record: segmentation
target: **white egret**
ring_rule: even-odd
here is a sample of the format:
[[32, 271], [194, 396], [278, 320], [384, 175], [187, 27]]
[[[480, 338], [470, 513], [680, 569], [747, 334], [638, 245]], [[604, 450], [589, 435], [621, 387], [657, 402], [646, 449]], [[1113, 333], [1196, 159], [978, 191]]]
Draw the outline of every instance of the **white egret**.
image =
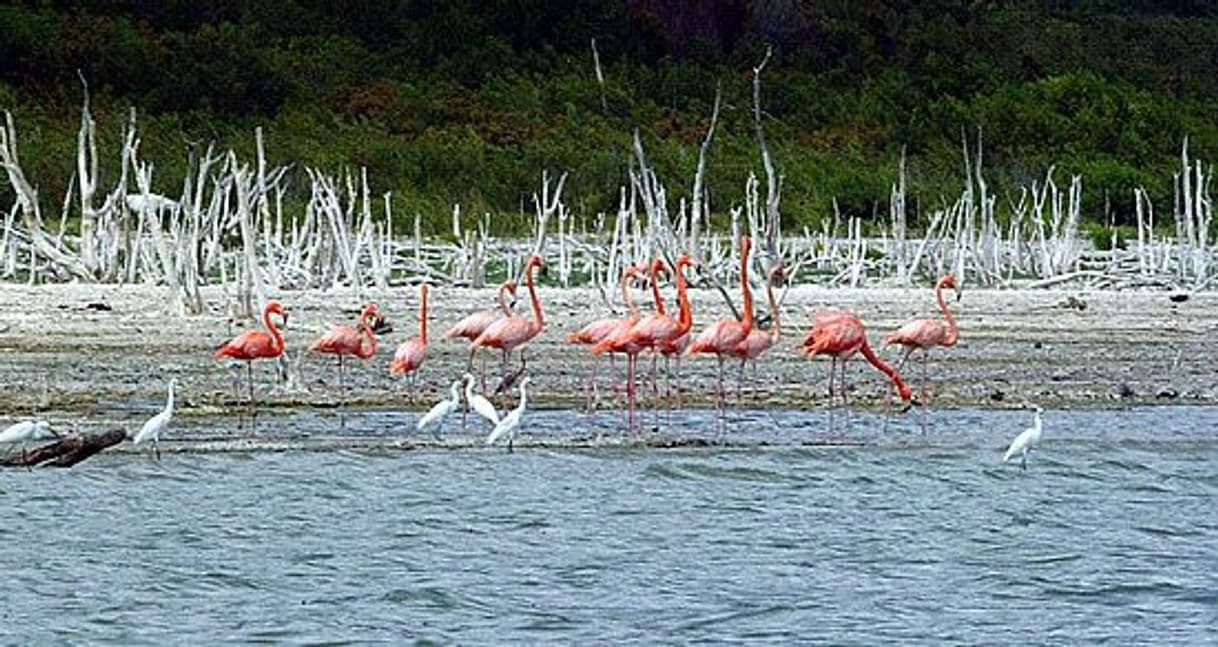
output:
[[504, 435], [508, 435], [508, 451], [512, 452], [513, 442], [521, 422], [522, 417], [527, 405], [526, 385], [529, 381], [529, 377], [525, 376], [520, 383], [520, 403], [504, 417], [487, 437], [486, 444], [493, 444]]
[[21, 442], [57, 438], [58, 434], [51, 430], [45, 420], [30, 421], [26, 420], [16, 423], [0, 431], [0, 444], [20, 443]]
[[[418, 421], [416, 426], [417, 430], [422, 431], [431, 426], [436, 425], [453, 412], [460, 406], [460, 399], [459, 386], [462, 380], [457, 380], [452, 383], [450, 389], [450, 397], [437, 403], [422, 417]], [[432, 434], [438, 438], [438, 435], [433, 428]]]
[[465, 381], [465, 397], [468, 404], [477, 414], [488, 420], [491, 424], [496, 425], [500, 422], [499, 416], [492, 403], [485, 397], [473, 391], [474, 376], [470, 373], [465, 373], [463, 377]]
[[1040, 406], [1036, 406], [1035, 410], [1033, 426], [1026, 429], [1014, 439], [1003, 457], [1003, 463], [1007, 462], [1018, 454], [1021, 460], [1021, 467], [1026, 471], [1026, 458], [1029, 451], [1036, 448], [1040, 441], [1042, 430], [1041, 414], [1043, 410]]
[[176, 378], [170, 380], [168, 387], [168, 395], [165, 407], [162, 411], [147, 421], [133, 439], [133, 443], [137, 445], [149, 440], [153, 442], [153, 449], [159, 461], [160, 458], [159, 447], [159, 438], [161, 433], [168, 428], [171, 421], [174, 405], [174, 391], [176, 384]]

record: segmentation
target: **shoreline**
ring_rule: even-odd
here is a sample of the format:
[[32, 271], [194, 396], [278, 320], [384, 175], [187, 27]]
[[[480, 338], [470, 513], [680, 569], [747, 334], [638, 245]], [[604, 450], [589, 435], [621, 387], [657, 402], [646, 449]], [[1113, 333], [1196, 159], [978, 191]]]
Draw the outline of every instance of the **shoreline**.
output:
[[[1170, 301], [1167, 293], [1066, 290], [973, 290], [951, 305], [961, 325], [960, 344], [931, 352], [932, 408], [971, 407], [1013, 408], [1026, 401], [1054, 407], [1097, 407], [1218, 402], [1218, 386], [1208, 334], [1218, 326], [1218, 293], [1196, 293], [1180, 304]], [[165, 385], [171, 375], [179, 378], [179, 416], [196, 420], [236, 416], [245, 411], [244, 365], [210, 360], [215, 348], [252, 324], [233, 321], [214, 304], [205, 315], [178, 318], [166, 315], [166, 287], [65, 284], [35, 286], [0, 284], [0, 369], [6, 387], [0, 393], [0, 422], [36, 415], [79, 419], [81, 425], [137, 424], [163, 405]], [[936, 315], [930, 288], [826, 288], [806, 285], [792, 287], [781, 309], [783, 337], [747, 374], [745, 405], [820, 410], [827, 406], [828, 359], [808, 359], [793, 352], [817, 309], [833, 306], [852, 310], [862, 318], [878, 354], [895, 365], [900, 350], [878, 346], [883, 334], [911, 318]], [[393, 288], [369, 293], [394, 327], [369, 361], [348, 363], [346, 406], [426, 410], [465, 369], [466, 342], [441, 339], [444, 329], [463, 315], [493, 306], [495, 289], [432, 288], [429, 349], [418, 392], [387, 372], [395, 345], [416, 334], [417, 289]], [[350, 290], [312, 291], [277, 294], [291, 314], [285, 333], [291, 381], [274, 385], [275, 361], [265, 361], [254, 367], [258, 404], [274, 411], [327, 410], [339, 400], [334, 360], [304, 354], [309, 343], [333, 323], [352, 321], [362, 301]], [[591, 355], [566, 343], [566, 333], [609, 312], [596, 289], [560, 289], [538, 288], [546, 319], [545, 331], [528, 345], [531, 402], [539, 408], [583, 407], [582, 386]], [[710, 407], [716, 361], [699, 356], [681, 362], [684, 407]], [[850, 362], [853, 407], [882, 408], [892, 388], [860, 358]], [[729, 313], [717, 292], [691, 289], [695, 330]], [[915, 354], [904, 372], [915, 395], [919, 394], [921, 369]], [[222, 287], [204, 288], [208, 304], [225, 303]], [[515, 407], [517, 392], [494, 399], [500, 409]], [[644, 379], [639, 386], [640, 402], [646, 402], [651, 388]], [[735, 387], [735, 366], [725, 380], [730, 397]], [[601, 368], [602, 398], [608, 389], [606, 363]], [[487, 357], [490, 375], [498, 365], [497, 354]], [[233, 381], [241, 376], [240, 395], [234, 400]], [[639, 362], [641, 376], [651, 364], [644, 355]]]

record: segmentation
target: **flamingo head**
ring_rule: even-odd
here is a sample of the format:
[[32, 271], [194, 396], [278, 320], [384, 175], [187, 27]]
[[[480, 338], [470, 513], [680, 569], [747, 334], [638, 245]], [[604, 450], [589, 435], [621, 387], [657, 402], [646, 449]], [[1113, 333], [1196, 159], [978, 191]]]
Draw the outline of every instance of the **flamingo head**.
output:
[[508, 301], [509, 307], [513, 308], [516, 306], [518, 285], [515, 281], [509, 280], [502, 284], [500, 288], [501, 291], [506, 291], [512, 298]]
[[631, 264], [626, 266], [624, 269], [624, 275], [632, 278], [636, 281], [645, 281], [647, 278], [645, 270], [638, 265]]
[[542, 276], [547, 275], [547, 265], [544, 259], [539, 254], [533, 254], [528, 261], [528, 266], [531, 268], [538, 268]]
[[678, 257], [676, 261], [675, 266], [678, 271], [682, 268], [692, 265], [696, 266], [696, 262], [692, 258], [687, 252], [682, 252]]
[[943, 276], [939, 281], [939, 285], [943, 287], [955, 290], [956, 296], [956, 300], [959, 301], [962, 293], [962, 289], [956, 282], [954, 274], [948, 273]]
[[288, 322], [288, 314], [280, 302], [273, 300], [267, 304], [265, 311], [266, 315], [275, 314], [279, 315], [282, 322], [281, 327], [286, 327]]
[[669, 272], [668, 267], [664, 260], [658, 257], [652, 261], [650, 268], [651, 272], [656, 275], [662, 274], [666, 274]]

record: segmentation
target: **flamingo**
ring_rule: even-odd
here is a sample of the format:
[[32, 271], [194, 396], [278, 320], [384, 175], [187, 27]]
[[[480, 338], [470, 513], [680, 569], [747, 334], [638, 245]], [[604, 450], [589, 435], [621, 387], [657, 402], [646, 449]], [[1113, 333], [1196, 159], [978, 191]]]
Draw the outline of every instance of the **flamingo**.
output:
[[868, 342], [862, 322], [854, 314], [841, 310], [833, 309], [816, 313], [812, 329], [805, 336], [802, 346], [802, 351], [809, 356], [828, 355], [833, 359], [829, 383], [830, 397], [832, 397], [834, 374], [838, 360], [843, 361], [842, 378], [842, 388], [843, 400], [847, 398], [845, 386], [845, 363], [856, 353], [861, 352], [868, 362], [889, 377], [898, 390], [902, 400], [910, 401], [912, 393], [897, 370], [886, 363], [873, 352]]
[[[586, 325], [579, 330], [568, 335], [568, 343], [595, 346], [609, 337], [619, 328], [639, 320], [639, 312], [628, 285], [631, 280], [638, 280], [644, 276], [639, 267], [634, 265], [627, 265], [623, 270], [620, 285], [623, 301], [627, 306], [630, 315], [624, 318], [605, 318], [594, 321]], [[591, 410], [595, 401], [597, 387], [596, 383], [597, 369], [600, 360], [598, 356], [594, 356], [591, 373], [588, 403], [588, 409]], [[611, 352], [610, 356], [611, 362], [613, 356]]]
[[743, 320], [727, 319], [718, 321], [704, 329], [686, 350], [686, 354], [713, 353], [718, 357], [718, 380], [717, 405], [721, 408], [725, 406], [725, 396], [723, 386], [723, 375], [725, 355], [731, 354], [745, 339], [753, 329], [753, 301], [747, 277], [748, 258], [752, 243], [748, 236], [743, 236], [741, 243], [741, 264], [740, 277], [743, 296]]
[[51, 429], [45, 420], [27, 421], [14, 423], [0, 432], [0, 444], [9, 444], [40, 440], [60, 437], [57, 433]]
[[133, 439], [133, 444], [138, 445], [144, 442], [151, 440], [153, 444], [153, 449], [158, 460], [160, 460], [159, 443], [159, 438], [162, 432], [168, 429], [171, 422], [174, 406], [174, 394], [176, 383], [176, 378], [169, 380], [167, 401], [164, 409], [147, 421]]
[[776, 283], [781, 285], [785, 278], [784, 268], [780, 265], [775, 267], [770, 271], [766, 286], [767, 297], [771, 313], [772, 325], [769, 331], [754, 327], [745, 338], [730, 354], [741, 359], [738, 383], [738, 399], [739, 397], [739, 384], [743, 381], [746, 364], [750, 362], [756, 363], [757, 358], [779, 342], [781, 335], [780, 314], [774, 294], [773, 288]]
[[376, 303], [367, 303], [359, 319], [360, 328], [347, 324], [335, 325], [325, 334], [313, 343], [309, 350], [338, 356], [340, 391], [345, 391], [343, 376], [344, 356], [351, 355], [365, 360], [375, 354], [377, 347], [377, 339], [370, 322], [381, 319]]
[[1015, 456], [1019, 454], [1022, 469], [1026, 470], [1026, 462], [1027, 454], [1038, 446], [1041, 438], [1042, 430], [1041, 414], [1044, 410], [1039, 406], [1035, 406], [1033, 426], [1026, 429], [1015, 438], [1004, 455], [1003, 462], [1007, 462]]
[[[465, 399], [471, 409], [494, 425], [499, 423], [499, 416], [492, 403], [485, 397], [473, 391], [474, 377], [471, 373], [466, 373], [463, 377], [465, 384]], [[462, 426], [464, 427], [464, 416]]]
[[[453, 413], [456, 409], [460, 407], [460, 399], [459, 386], [463, 380], [455, 380], [450, 387], [450, 395], [448, 399], [442, 400], [433, 406], [425, 415], [420, 418], [416, 424], [416, 429], [422, 431], [432, 426], [436, 425]], [[432, 435], [438, 438], [438, 434], [433, 430]]]
[[688, 253], [682, 253], [676, 261], [673, 272], [675, 276], [679, 311], [678, 319], [666, 314], [658, 288], [658, 272], [668, 272], [661, 258], [652, 263], [652, 286], [657, 312], [640, 320], [630, 331], [631, 340], [653, 350], [653, 392], [654, 388], [655, 357], [662, 352], [667, 358], [684, 350], [681, 339], [688, 343], [688, 334], [692, 324], [692, 314], [687, 292], [687, 287], [683, 272], [686, 267], [693, 263]]
[[[513, 316], [512, 308], [505, 300], [505, 293], [511, 293], [513, 305], [518, 287], [514, 281], [509, 280], [499, 287], [496, 298], [499, 307], [473, 313], [463, 318], [446, 331], [445, 338], [450, 339], [457, 337], [465, 338], [471, 342], [479, 337], [491, 323], [501, 318]], [[484, 356], [481, 369], [482, 386], [485, 390], [485, 356]], [[471, 362], [466, 369], [472, 371], [472, 356]]]
[[252, 362], [257, 359], [280, 357], [285, 350], [285, 342], [281, 332], [271, 318], [272, 313], [280, 316], [282, 326], [286, 327], [289, 315], [278, 301], [272, 300], [266, 304], [261, 318], [266, 331], [252, 330], [242, 333], [219, 348], [213, 356], [213, 360], [228, 358], [245, 361], [247, 365], [250, 404], [252, 409], [254, 402], [254, 388], [252, 374]]
[[631, 331], [639, 321], [640, 317], [637, 309], [631, 300], [632, 311], [630, 316], [621, 320], [605, 338], [592, 346], [591, 351], [596, 355], [607, 352], [612, 353], [624, 353], [627, 357], [627, 372], [626, 389], [629, 429], [634, 430], [634, 414], [636, 397], [635, 376], [638, 354], [645, 348], [642, 344], [632, 338]]
[[427, 313], [428, 285], [424, 282], [420, 287], [419, 335], [409, 339], [399, 345], [390, 366], [391, 374], [414, 374], [417, 380], [417, 371], [421, 366], [426, 358], [427, 350]]
[[518, 405], [501, 420], [487, 437], [486, 444], [490, 446], [503, 436], [508, 434], [508, 452], [512, 452], [514, 440], [516, 436], [527, 405], [527, 398], [526, 387], [529, 381], [529, 377], [525, 375], [520, 384], [520, 399]]
[[507, 374], [507, 360], [511, 351], [536, 337], [544, 328], [544, 319], [540, 303], [537, 295], [533, 277], [533, 268], [545, 268], [545, 261], [538, 255], [534, 254], [529, 259], [526, 269], [526, 282], [530, 295], [534, 316], [531, 320], [518, 316], [507, 316], [493, 322], [470, 344], [470, 365], [476, 351], [483, 346], [501, 349], [503, 354], [503, 373]]
[[884, 337], [885, 345], [899, 344], [906, 348], [896, 369], [900, 370], [915, 350], [921, 350], [923, 371], [922, 388], [922, 397], [927, 398], [927, 360], [929, 350], [935, 346], [951, 347], [957, 343], [959, 333], [957, 323], [948, 307], [943, 295], [943, 288], [956, 289], [957, 301], [960, 297], [960, 291], [955, 282], [953, 274], [949, 273], [941, 277], [935, 285], [936, 300], [946, 322], [931, 318], [910, 321]]

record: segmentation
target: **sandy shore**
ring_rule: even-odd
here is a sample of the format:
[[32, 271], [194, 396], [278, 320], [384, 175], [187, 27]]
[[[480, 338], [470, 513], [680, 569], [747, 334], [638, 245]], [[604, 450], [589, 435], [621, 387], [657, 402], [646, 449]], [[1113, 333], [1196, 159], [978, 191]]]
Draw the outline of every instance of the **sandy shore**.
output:
[[[1014, 406], [1027, 399], [1049, 406], [1101, 407], [1150, 402], [1214, 402], [1218, 395], [1209, 336], [1218, 324], [1218, 294], [1201, 293], [1175, 304], [1165, 292], [1103, 292], [1028, 290], [970, 290], [955, 304], [962, 331], [958, 347], [933, 353], [931, 363], [934, 406]], [[132, 424], [160, 406], [167, 378], [177, 376], [181, 385], [180, 416], [209, 418], [230, 415], [240, 402], [233, 395], [234, 378], [245, 370], [210, 358], [215, 348], [250, 324], [232, 321], [220, 306], [203, 316], [179, 318], [165, 314], [165, 289], [151, 286], [52, 285], [44, 286], [0, 285], [0, 421], [29, 415], [90, 420], [90, 425]], [[829, 360], [809, 360], [793, 352], [814, 310], [832, 305], [852, 309], [867, 323], [872, 343], [907, 319], [934, 314], [933, 295], [929, 289], [826, 289], [803, 285], [790, 291], [783, 306], [784, 341], [764, 357], [746, 383], [746, 396], [782, 407], [825, 407]], [[441, 339], [441, 332], [461, 315], [493, 305], [493, 289], [437, 288], [432, 293], [431, 346], [419, 391], [413, 392], [387, 370], [395, 345], [415, 334], [416, 288], [398, 288], [371, 294], [395, 328], [383, 338], [374, 359], [348, 367], [348, 406], [424, 408], [464, 370], [467, 344]], [[260, 403], [274, 408], [333, 407], [338, 397], [335, 361], [304, 353], [309, 343], [333, 323], [353, 320], [361, 303], [357, 295], [343, 291], [278, 294], [292, 315], [286, 334], [294, 381], [276, 384], [273, 362], [255, 368]], [[567, 332], [607, 312], [599, 294], [588, 289], [540, 289], [546, 313], [546, 331], [529, 346], [529, 367], [537, 407], [573, 406], [582, 401], [581, 385], [588, 365], [587, 352], [564, 343]], [[707, 406], [714, 379], [715, 360], [702, 356], [684, 361], [685, 406]], [[852, 398], [860, 406], [882, 407], [889, 386], [860, 357], [851, 363]], [[695, 328], [727, 314], [717, 293], [694, 291]], [[906, 367], [916, 393], [920, 366]], [[210, 303], [224, 303], [220, 290], [204, 292]], [[515, 394], [497, 401], [502, 408], [515, 405]], [[882, 355], [895, 361], [898, 349], [886, 349]]]

